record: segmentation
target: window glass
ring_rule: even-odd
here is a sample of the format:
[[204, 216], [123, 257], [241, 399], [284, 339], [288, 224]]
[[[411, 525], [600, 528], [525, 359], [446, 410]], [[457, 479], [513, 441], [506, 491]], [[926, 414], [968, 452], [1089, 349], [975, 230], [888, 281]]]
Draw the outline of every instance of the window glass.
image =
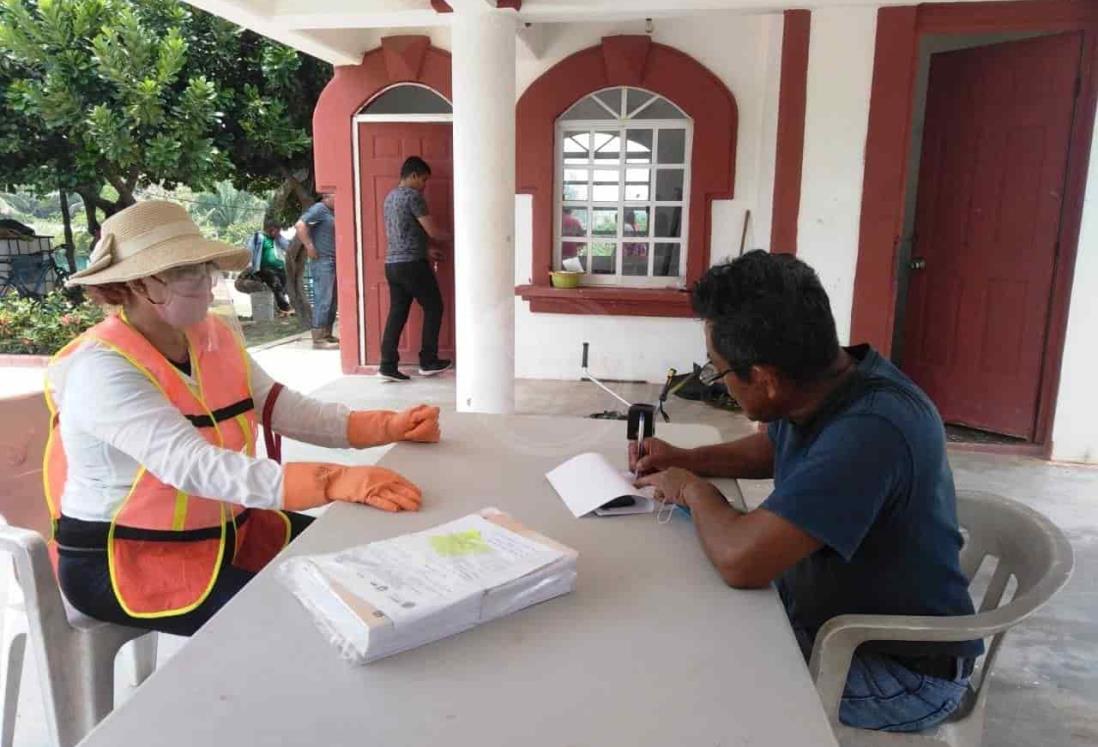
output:
[[395, 86], [385, 91], [367, 104], [361, 113], [368, 114], [452, 114], [452, 106], [446, 99], [432, 90], [422, 86], [406, 84]]
[[631, 164], [651, 164], [653, 157], [653, 129], [627, 129], [626, 134], [626, 161]]
[[690, 180], [690, 135], [693, 123], [674, 103], [641, 88], [619, 87], [598, 91], [574, 103], [558, 121], [559, 220], [556, 237], [555, 268], [568, 258], [578, 258], [586, 274], [583, 283], [664, 287], [684, 273], [688, 191]]
[[676, 276], [679, 274], [678, 269], [680, 262], [680, 244], [676, 243], [655, 243], [654, 248], [653, 275], [663, 277]]
[[683, 164], [685, 153], [685, 130], [679, 129], [662, 129], [659, 134], [658, 149], [658, 159], [660, 164]]
[[657, 172], [656, 183], [656, 201], [681, 201], [683, 196], [683, 169], [661, 169]]
[[595, 242], [591, 244], [590, 273], [597, 274], [607, 275], [616, 273], [616, 264], [617, 242], [607, 242]]
[[595, 97], [601, 102], [616, 116], [621, 116], [622, 112], [622, 100], [623, 88], [616, 88], [596, 93]]
[[562, 210], [561, 223], [561, 233], [562, 237], [586, 237], [588, 225], [588, 209], [585, 207], [564, 207]]

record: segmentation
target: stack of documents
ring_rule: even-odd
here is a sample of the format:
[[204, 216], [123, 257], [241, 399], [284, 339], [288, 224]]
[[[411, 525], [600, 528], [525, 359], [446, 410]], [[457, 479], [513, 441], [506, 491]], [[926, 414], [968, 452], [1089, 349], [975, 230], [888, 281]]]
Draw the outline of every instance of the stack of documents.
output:
[[575, 590], [577, 552], [533, 531], [498, 509], [488, 508], [429, 530], [373, 543], [332, 554], [290, 558], [278, 569], [281, 580], [290, 588], [345, 657], [357, 663], [366, 663], [458, 633], [477, 625]]

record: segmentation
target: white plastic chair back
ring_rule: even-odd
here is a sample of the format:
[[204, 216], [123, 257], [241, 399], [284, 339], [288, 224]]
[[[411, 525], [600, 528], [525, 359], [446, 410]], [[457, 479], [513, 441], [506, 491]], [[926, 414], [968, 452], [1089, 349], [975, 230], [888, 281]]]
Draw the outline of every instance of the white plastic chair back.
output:
[[114, 658], [125, 642], [135, 640], [135, 684], [139, 684], [155, 667], [156, 633], [93, 620], [65, 605], [47, 553], [46, 538], [50, 531], [50, 516], [44, 497], [42, 463], [50, 416], [41, 392], [0, 400], [0, 512], [7, 524], [0, 526], [0, 551], [12, 554], [20, 594], [8, 594], [3, 607], [4, 633], [2, 642], [4, 718], [0, 736], [0, 747], [11, 746], [25, 644], [28, 639], [37, 665], [50, 740], [61, 747], [74, 745], [112, 709], [114, 694]]
[[[989, 678], [1007, 630], [1037, 611], [1069, 580], [1073, 565], [1073, 550], [1062, 532], [1043, 515], [1018, 502], [987, 493], [959, 490], [957, 496], [958, 520], [968, 537], [961, 553], [961, 568], [971, 583], [986, 558], [995, 558], [997, 564], [975, 615], [950, 617], [863, 615], [843, 615], [828, 621], [817, 634], [809, 668], [835, 732], [842, 746], [943, 745], [976, 747], [982, 743]], [[932, 729], [914, 734], [889, 733], [851, 728], [838, 723], [838, 708], [854, 650], [865, 641], [889, 640], [912, 641], [962, 641], [984, 638], [988, 650], [971, 678], [969, 696], [948, 721]], [[1004, 603], [1004, 594], [1012, 578], [1017, 583], [1013, 596]]]

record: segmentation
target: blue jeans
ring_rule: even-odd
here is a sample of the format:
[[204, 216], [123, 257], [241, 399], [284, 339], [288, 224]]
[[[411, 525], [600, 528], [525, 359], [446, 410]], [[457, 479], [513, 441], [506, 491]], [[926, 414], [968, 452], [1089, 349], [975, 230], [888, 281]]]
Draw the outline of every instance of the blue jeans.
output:
[[968, 676], [949, 680], [914, 672], [887, 656], [868, 653], [856, 653], [852, 661], [840, 706], [840, 721], [847, 725], [860, 728], [896, 732], [915, 732], [933, 727], [945, 720], [958, 708], [966, 692]]
[[[944, 721], [959, 707], [967, 689], [968, 675], [949, 680], [914, 672], [888, 656], [867, 652], [856, 651], [852, 660], [840, 705], [839, 714], [841, 723], [857, 728], [895, 732], [915, 732], [930, 728]], [[812, 641], [805, 631], [794, 628], [795, 634], [807, 659], [811, 651]]]
[[337, 308], [336, 285], [336, 270], [335, 257], [321, 257], [309, 263], [311, 276], [313, 281], [314, 300], [312, 328], [316, 329], [330, 328], [335, 322]]

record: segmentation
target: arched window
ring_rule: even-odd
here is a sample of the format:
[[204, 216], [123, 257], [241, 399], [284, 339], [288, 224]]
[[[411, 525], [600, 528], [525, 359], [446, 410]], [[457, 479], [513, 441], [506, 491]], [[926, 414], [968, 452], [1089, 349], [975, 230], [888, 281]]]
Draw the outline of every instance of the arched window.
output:
[[642, 287], [664, 287], [677, 284], [685, 275], [690, 173], [693, 122], [678, 106], [661, 96], [639, 88], [621, 86], [599, 90], [577, 101], [556, 120], [556, 203], [554, 235], [554, 267], [560, 269], [581, 268], [585, 273], [584, 284]]
[[411, 114], [452, 114], [452, 104], [440, 95], [426, 86], [414, 84], [400, 84], [391, 87], [378, 95], [367, 104], [360, 113], [370, 115]]

